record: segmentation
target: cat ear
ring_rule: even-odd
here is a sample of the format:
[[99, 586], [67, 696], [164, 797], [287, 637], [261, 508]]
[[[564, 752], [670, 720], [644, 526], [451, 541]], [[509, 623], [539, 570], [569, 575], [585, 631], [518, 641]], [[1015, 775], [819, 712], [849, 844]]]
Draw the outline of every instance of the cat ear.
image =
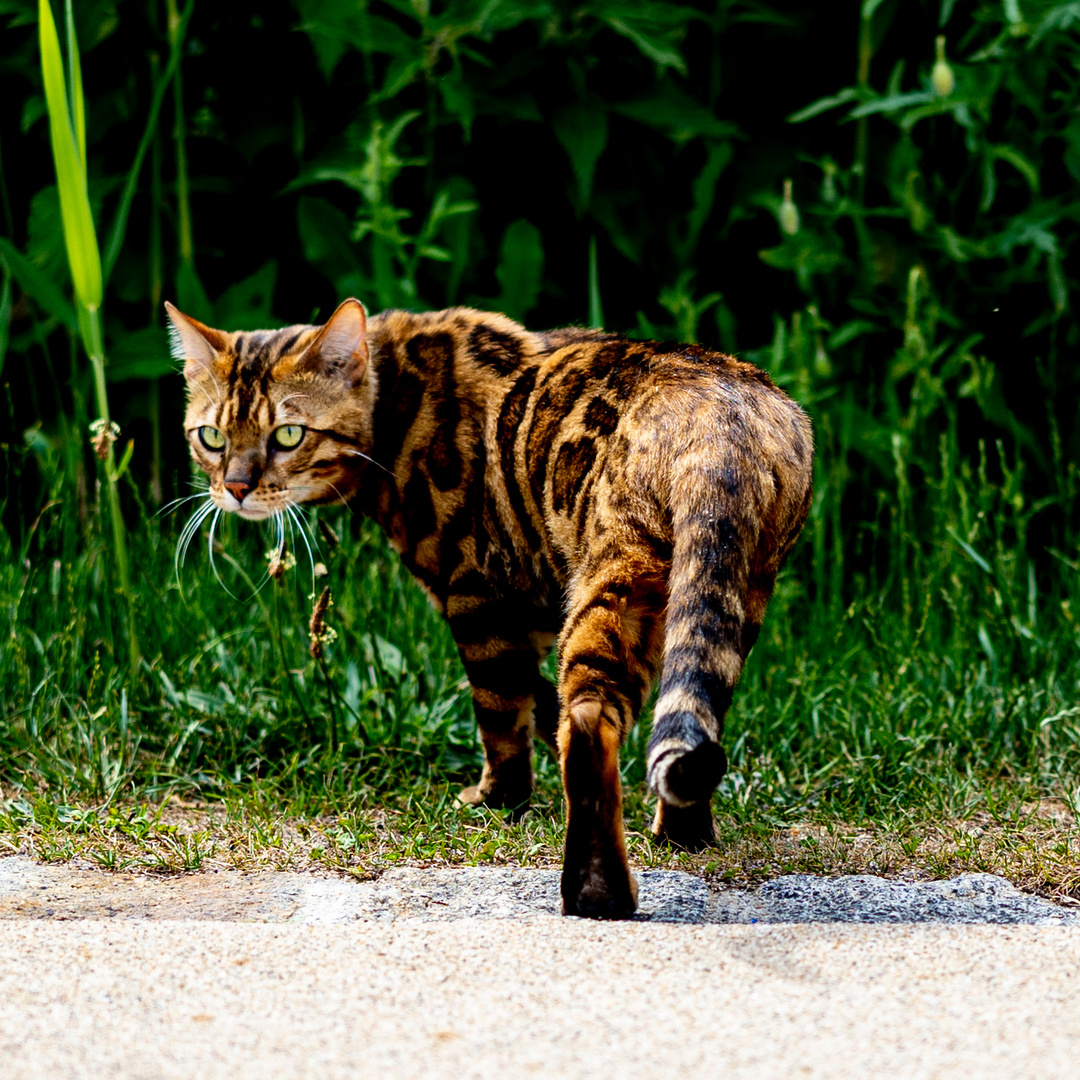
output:
[[185, 362], [184, 375], [190, 379], [211, 368], [218, 356], [226, 347], [226, 336], [220, 331], [211, 328], [185, 315], [166, 300], [165, 306], [170, 322], [169, 328], [170, 346], [174, 359]]
[[352, 386], [358, 385], [364, 375], [368, 361], [367, 324], [365, 309], [359, 300], [351, 298], [341, 303], [314, 340], [297, 361], [297, 368], [341, 377]]

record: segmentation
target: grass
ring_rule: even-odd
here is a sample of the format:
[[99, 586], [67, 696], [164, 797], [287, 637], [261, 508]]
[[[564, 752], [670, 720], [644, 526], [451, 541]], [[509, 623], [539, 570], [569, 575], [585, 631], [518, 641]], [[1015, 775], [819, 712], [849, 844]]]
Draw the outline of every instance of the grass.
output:
[[[456, 790], [477, 776], [482, 760], [466, 684], [449, 633], [374, 526], [340, 510], [313, 514], [314, 557], [326, 567], [316, 582], [302, 543], [296, 566], [252, 595], [251, 583], [264, 575], [270, 541], [261, 528], [233, 521], [216, 538], [212, 567], [205, 533], [196, 538], [178, 579], [172, 567], [183, 515], [151, 516], [128, 485], [136, 600], [145, 661], [134, 680], [127, 669], [120, 596], [106, 587], [108, 548], [93, 507], [81, 526], [65, 509], [62, 477], [53, 505], [41, 513], [19, 551], [0, 533], [0, 598], [7, 622], [0, 648], [0, 849], [48, 860], [80, 859], [108, 869], [177, 873], [215, 867], [286, 867], [370, 875], [397, 863], [558, 865], [563, 815], [557, 767], [547, 750], [537, 752], [537, 799], [522, 821], [456, 804]], [[632, 735], [622, 761], [631, 859], [637, 867], [673, 867], [744, 885], [788, 872], [950, 875], [962, 871], [996, 872], [1046, 896], [1080, 898], [1080, 849], [1075, 824], [1080, 768], [1080, 658], [1075, 574], [1055, 577], [1046, 594], [1029, 596], [1030, 575], [1011, 572], [1017, 553], [1005, 544], [995, 556], [992, 531], [1005, 526], [1001, 484], [972, 492], [992, 513], [979, 528], [924, 551], [921, 575], [902, 573], [895, 536], [888, 547], [892, 579], [873, 588], [869, 574], [854, 581], [860, 597], [846, 606], [811, 598], [815, 536], [828, 518], [818, 507], [795, 563], [783, 575], [727, 723], [731, 770], [714, 798], [719, 844], [698, 856], [659, 848], [649, 838], [643, 762], [648, 716]], [[318, 661], [311, 657], [307, 629], [313, 595], [327, 583], [336, 599], [328, 620], [337, 634]]]

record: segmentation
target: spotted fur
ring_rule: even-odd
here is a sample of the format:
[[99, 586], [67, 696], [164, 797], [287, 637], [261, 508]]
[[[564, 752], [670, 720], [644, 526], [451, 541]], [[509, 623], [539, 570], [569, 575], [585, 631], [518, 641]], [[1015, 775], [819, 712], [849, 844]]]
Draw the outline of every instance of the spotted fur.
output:
[[[659, 797], [655, 833], [691, 849], [713, 842], [710, 795], [726, 769], [721, 726], [747, 655], [755, 642], [779, 566], [800, 532], [811, 498], [812, 434], [807, 416], [757, 368], [699, 346], [639, 341], [581, 328], [534, 334], [502, 315], [459, 309], [419, 314], [389, 310], [367, 321], [361, 303], [349, 299], [325, 325], [231, 334], [213, 330], [168, 308], [190, 388], [186, 428], [196, 462], [209, 474], [211, 496], [220, 508], [264, 518], [285, 504], [349, 499], [375, 518], [448, 621], [468, 677], [486, 757], [482, 778], [460, 798], [495, 807], [521, 807], [531, 795], [534, 735], [558, 749], [569, 812], [562, 889], [566, 912], [601, 917], [627, 917], [636, 907], [636, 885], [627, 865], [617, 753], [656, 679], [661, 680], [648, 752], [648, 782]], [[272, 432], [285, 423], [305, 428], [296, 449], [275, 449]], [[558, 691], [541, 676], [538, 665], [559, 637]], [[209, 451], [197, 433], [208, 426], [224, 434], [224, 449]]]

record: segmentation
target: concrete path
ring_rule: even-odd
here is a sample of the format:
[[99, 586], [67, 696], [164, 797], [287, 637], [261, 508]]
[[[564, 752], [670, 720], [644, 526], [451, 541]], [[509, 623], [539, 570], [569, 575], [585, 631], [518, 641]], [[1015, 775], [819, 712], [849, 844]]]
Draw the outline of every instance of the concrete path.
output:
[[715, 892], [687, 874], [642, 874], [642, 919], [622, 924], [600, 924], [554, 915], [557, 875], [539, 870], [394, 871], [369, 884], [296, 875], [209, 875], [163, 880], [93, 873], [0, 859], [0, 1077], [146, 1078], [553, 1077], [1075, 1077], [1080, 1069], [1080, 923], [1076, 913], [1020, 894], [998, 878], [971, 876], [932, 885], [900, 885], [866, 877], [823, 881], [803, 876], [780, 879], [753, 893]]

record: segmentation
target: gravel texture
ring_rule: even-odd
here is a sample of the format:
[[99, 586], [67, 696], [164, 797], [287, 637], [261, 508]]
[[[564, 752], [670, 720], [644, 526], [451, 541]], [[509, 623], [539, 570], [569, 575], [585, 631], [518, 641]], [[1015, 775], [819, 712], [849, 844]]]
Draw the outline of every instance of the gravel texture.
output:
[[558, 916], [558, 873], [517, 869], [394, 870], [369, 883], [296, 874], [204, 874], [170, 879], [106, 873], [0, 859], [0, 1079], [64, 1078], [75, 1080], [274, 1080], [391, 1077], [395, 1080], [620, 1077], [829, 1078], [1075, 1077], [1080, 1056], [1080, 930], [1077, 912], [1020, 893], [1000, 878], [978, 874], [930, 884], [899, 883], [863, 876], [826, 880], [795, 874], [750, 891], [711, 888], [700, 879], [674, 872], [641, 873], [641, 914], [631, 922], [606, 924]]
[[[394, 869], [369, 882], [275, 871], [246, 874], [227, 872], [172, 876], [105, 873], [62, 865], [40, 865], [21, 857], [0, 858], [0, 918], [79, 919], [87, 918], [325, 923], [364, 921], [549, 918], [561, 916], [558, 871], [506, 868]], [[684, 923], [960, 923], [1080, 925], [1080, 907], [1064, 907], [1020, 892], [1002, 877], [972, 874], [937, 882], [892, 881], [867, 875], [832, 878], [791, 875], [772, 880], [755, 890], [715, 887], [689, 874], [673, 871], [640, 872], [640, 907], [636, 921]]]

